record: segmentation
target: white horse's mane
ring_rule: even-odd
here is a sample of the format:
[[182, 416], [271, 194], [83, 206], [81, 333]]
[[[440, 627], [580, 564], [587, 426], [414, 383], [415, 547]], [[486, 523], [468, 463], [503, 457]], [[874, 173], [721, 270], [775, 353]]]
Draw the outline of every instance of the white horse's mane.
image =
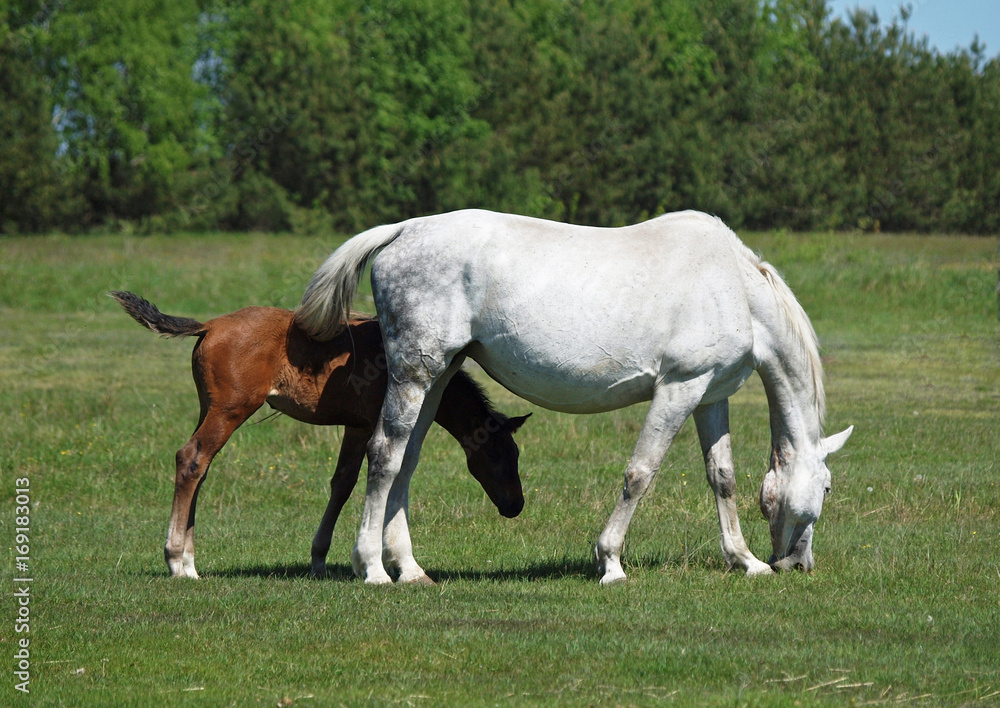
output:
[[745, 245], [742, 241], [720, 218], [711, 217], [725, 230], [735, 253], [749, 261], [761, 274], [773, 289], [776, 298], [785, 314], [790, 331], [799, 343], [811, 376], [815, 408], [821, 428], [825, 417], [826, 403], [822, 364], [818, 339], [814, 328], [807, 314], [787, 284], [773, 265], [763, 260], [761, 256]]

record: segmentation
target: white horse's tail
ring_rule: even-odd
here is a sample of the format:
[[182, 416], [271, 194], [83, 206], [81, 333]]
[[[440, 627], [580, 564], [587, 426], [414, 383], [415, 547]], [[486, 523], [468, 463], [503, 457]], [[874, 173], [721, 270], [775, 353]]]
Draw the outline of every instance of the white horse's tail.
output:
[[314, 274], [295, 313], [295, 321], [312, 338], [321, 341], [332, 339], [342, 330], [349, 316], [352, 301], [360, 279], [369, 261], [378, 251], [392, 242], [402, 231], [403, 223], [375, 227], [356, 235], [333, 252]]

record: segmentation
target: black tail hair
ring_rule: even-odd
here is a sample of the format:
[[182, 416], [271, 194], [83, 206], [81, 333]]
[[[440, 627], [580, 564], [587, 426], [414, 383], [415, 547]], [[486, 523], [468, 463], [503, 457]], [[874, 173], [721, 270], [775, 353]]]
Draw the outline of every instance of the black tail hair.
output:
[[207, 330], [206, 325], [194, 319], [169, 316], [162, 313], [150, 302], [133, 293], [125, 291], [112, 291], [108, 295], [116, 300], [133, 319], [148, 329], [163, 336], [172, 337], [180, 337], [204, 334]]

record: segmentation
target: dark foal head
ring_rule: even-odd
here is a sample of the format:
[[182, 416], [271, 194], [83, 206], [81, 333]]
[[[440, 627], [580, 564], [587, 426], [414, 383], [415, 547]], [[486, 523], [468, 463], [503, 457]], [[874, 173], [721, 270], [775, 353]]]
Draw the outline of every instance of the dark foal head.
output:
[[461, 440], [466, 454], [468, 467], [472, 475], [482, 486], [500, 514], [508, 518], [515, 518], [523, 509], [524, 501], [518, 467], [519, 449], [512, 436], [530, 415], [510, 418], [491, 409], [482, 424]]
[[472, 475], [482, 486], [500, 513], [507, 518], [515, 517], [523, 510], [524, 501], [518, 469], [519, 449], [512, 436], [529, 416], [509, 418], [493, 409], [483, 389], [464, 371], [459, 371], [448, 384], [439, 408], [437, 420], [460, 442], [466, 454], [467, 464]]

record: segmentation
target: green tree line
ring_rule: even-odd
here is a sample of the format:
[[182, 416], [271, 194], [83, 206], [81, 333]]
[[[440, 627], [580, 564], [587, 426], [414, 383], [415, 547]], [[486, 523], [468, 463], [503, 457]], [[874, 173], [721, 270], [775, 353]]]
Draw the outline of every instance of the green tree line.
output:
[[865, 10], [837, 20], [824, 0], [262, 0], [7, 0], [0, 20], [0, 232], [117, 228], [158, 232], [185, 229], [355, 230], [416, 215], [475, 206], [598, 225], [622, 225], [671, 210], [694, 208], [718, 214], [733, 226], [755, 228], [901, 230], [995, 233], [1000, 231], [1000, 56], [989, 57], [981, 43], [943, 55], [907, 29], [907, 8], [889, 25]]

